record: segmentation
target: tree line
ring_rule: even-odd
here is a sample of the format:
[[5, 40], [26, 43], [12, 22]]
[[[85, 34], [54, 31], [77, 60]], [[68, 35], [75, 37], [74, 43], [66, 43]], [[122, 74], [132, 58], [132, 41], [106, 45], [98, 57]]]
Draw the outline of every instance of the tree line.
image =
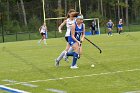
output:
[[[43, 20], [43, 13], [42, 0], [0, 0], [0, 26], [4, 28], [6, 33], [16, 32], [14, 31], [23, 32], [28, 30], [33, 31], [39, 30], [38, 29], [41, 24], [42, 24]], [[139, 24], [140, 22], [140, 0], [81, 0], [81, 13], [84, 15], [84, 18], [99, 18], [100, 20], [100, 24], [103, 25], [110, 19], [112, 19], [117, 25], [117, 21], [121, 18], [125, 21], [124, 22], [126, 25], [131, 24]], [[45, 8], [46, 18], [50, 18], [66, 16], [69, 9], [73, 8], [74, 9], [77, 11], [80, 11], [79, 8], [79, 0], [44, 0], [45, 4]]]

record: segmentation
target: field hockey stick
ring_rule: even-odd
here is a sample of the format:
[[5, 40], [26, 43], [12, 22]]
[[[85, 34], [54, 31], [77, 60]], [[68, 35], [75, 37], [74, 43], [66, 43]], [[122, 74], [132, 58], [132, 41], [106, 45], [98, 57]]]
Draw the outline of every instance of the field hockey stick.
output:
[[80, 57], [80, 50], [82, 41], [81, 43], [81, 40], [79, 45], [78, 43], [79, 48], [78, 51], [78, 60]]
[[95, 44], [88, 39], [89, 38], [84, 37], [87, 41], [96, 47], [100, 52], [101, 54], [102, 52], [102, 50]]

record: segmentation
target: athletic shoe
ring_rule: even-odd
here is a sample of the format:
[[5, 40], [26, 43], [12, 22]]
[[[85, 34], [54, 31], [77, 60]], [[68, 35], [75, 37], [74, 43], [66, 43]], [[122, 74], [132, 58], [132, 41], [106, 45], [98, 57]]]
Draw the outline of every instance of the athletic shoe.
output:
[[76, 63], [74, 66], [78, 67], [78, 65]]
[[59, 62], [56, 58], [55, 61], [55, 66], [59, 67], [57, 66], [59, 66]]
[[78, 67], [76, 65], [74, 66], [69, 67], [72, 69], [76, 69], [80, 67]]

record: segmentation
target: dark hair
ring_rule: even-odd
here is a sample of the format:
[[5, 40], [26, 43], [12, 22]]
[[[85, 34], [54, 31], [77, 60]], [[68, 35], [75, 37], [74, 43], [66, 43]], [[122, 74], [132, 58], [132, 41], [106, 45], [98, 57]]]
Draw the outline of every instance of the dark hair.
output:
[[79, 12], [75, 12], [73, 15], [73, 17], [76, 17], [81, 14]]

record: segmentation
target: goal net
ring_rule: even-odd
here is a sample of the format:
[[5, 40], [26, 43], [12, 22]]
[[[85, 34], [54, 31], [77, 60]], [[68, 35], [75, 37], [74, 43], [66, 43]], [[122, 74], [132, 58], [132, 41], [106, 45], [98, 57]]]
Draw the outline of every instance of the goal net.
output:
[[[93, 35], [100, 35], [100, 25], [99, 25], [99, 18], [90, 18], [90, 19], [84, 19], [85, 27], [86, 28], [86, 35], [92, 35], [92, 31], [93, 31]], [[94, 31], [93, 31], [94, 30]]]

